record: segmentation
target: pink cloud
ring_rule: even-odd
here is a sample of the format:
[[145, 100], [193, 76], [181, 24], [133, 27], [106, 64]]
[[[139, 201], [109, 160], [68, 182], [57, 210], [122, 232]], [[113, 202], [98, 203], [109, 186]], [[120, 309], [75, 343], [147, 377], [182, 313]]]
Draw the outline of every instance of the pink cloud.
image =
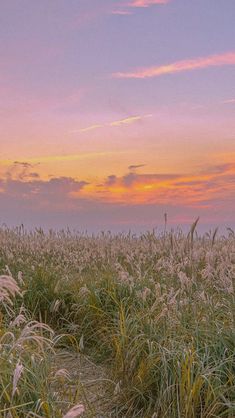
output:
[[153, 5], [166, 4], [170, 1], [168, 0], [133, 0], [129, 5], [130, 7], [134, 7], [145, 8]]
[[215, 67], [229, 65], [235, 65], [235, 52], [229, 52], [221, 54], [213, 55], [206, 57], [198, 57], [200, 58], [182, 60], [171, 64], [150, 67], [132, 71], [133, 72], [121, 72], [113, 73], [113, 78], [128, 78], [143, 79], [147, 78], [158, 77], [167, 74], [172, 74], [181, 72], [207, 68], [210, 67]]
[[235, 98], [231, 99], [229, 99], [222, 102], [222, 104], [235, 104]]
[[122, 16], [129, 15], [133, 14], [129, 11], [125, 10], [113, 10], [111, 13], [111, 14], [116, 15], [120, 15]]
[[130, 15], [133, 13], [128, 9], [133, 8], [147, 8], [151, 6], [158, 5], [163, 5], [167, 4], [170, 0], [132, 0], [128, 3], [120, 5], [120, 8], [116, 9], [111, 12], [111, 14], [116, 15]]

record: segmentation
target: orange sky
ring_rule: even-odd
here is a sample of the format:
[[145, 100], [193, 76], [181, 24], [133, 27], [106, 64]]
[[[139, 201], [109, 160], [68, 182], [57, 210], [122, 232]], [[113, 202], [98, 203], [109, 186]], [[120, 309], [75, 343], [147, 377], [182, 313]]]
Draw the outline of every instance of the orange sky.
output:
[[199, 215], [204, 226], [234, 225], [233, 210], [235, 206], [235, 56], [234, 1], [217, 2], [212, 9], [210, 0], [199, 0], [195, 2], [171, 0], [143, 0], [137, 1], [91, 0], [70, 2], [63, 0], [38, 2], [24, 1], [21, 8], [16, 0], [2, 0], [0, 47], [1, 56], [0, 89], [0, 196], [2, 208], [1, 221], [12, 224], [25, 223], [31, 226], [38, 225], [62, 227], [70, 224], [79, 229], [99, 230], [103, 228], [147, 228], [162, 222], [164, 212], [169, 212], [169, 222], [175, 225], [192, 221]]

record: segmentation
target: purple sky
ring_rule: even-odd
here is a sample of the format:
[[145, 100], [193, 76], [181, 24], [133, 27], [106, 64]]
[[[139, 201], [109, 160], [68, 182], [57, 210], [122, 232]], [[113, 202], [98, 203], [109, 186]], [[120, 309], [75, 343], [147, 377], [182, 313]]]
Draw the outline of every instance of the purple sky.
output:
[[163, 224], [164, 213], [168, 212], [169, 225], [188, 225], [199, 216], [202, 229], [219, 225], [235, 227], [235, 45], [235, 0], [131, 0], [127, 1], [97, 0], [2, 0], [0, 22], [0, 223], [62, 228], [67, 226], [81, 230], [98, 231], [103, 229], [140, 231]]

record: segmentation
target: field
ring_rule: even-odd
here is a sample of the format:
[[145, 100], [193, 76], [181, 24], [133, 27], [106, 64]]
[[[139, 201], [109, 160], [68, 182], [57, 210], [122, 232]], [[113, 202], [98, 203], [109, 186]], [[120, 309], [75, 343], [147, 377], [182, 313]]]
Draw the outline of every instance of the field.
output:
[[23, 227], [12, 229], [3, 226], [0, 230], [0, 417], [6, 418], [33, 417], [101, 417], [190, 418], [235, 417], [235, 234], [229, 229], [226, 236], [219, 236], [216, 231], [200, 236], [196, 233], [196, 221], [187, 235], [178, 230], [161, 233], [149, 232], [142, 235], [102, 233], [96, 237], [64, 231], [45, 233], [41, 228], [28, 233]]

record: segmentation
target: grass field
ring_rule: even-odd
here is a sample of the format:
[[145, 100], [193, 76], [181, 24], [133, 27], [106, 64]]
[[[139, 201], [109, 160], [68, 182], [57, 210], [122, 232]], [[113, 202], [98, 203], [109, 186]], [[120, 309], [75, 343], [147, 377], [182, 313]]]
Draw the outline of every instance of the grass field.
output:
[[[0, 233], [0, 417], [98, 417], [190, 418], [235, 417], [235, 234], [229, 229], [226, 236], [220, 236], [214, 231], [201, 236], [196, 235], [196, 221], [187, 235], [180, 231], [157, 234], [152, 231], [137, 237], [131, 234], [113, 235], [109, 233], [92, 236], [81, 235], [66, 231], [45, 233], [40, 229], [28, 233], [23, 227], [12, 229], [1, 227]], [[90, 388], [93, 384], [93, 394]]]

